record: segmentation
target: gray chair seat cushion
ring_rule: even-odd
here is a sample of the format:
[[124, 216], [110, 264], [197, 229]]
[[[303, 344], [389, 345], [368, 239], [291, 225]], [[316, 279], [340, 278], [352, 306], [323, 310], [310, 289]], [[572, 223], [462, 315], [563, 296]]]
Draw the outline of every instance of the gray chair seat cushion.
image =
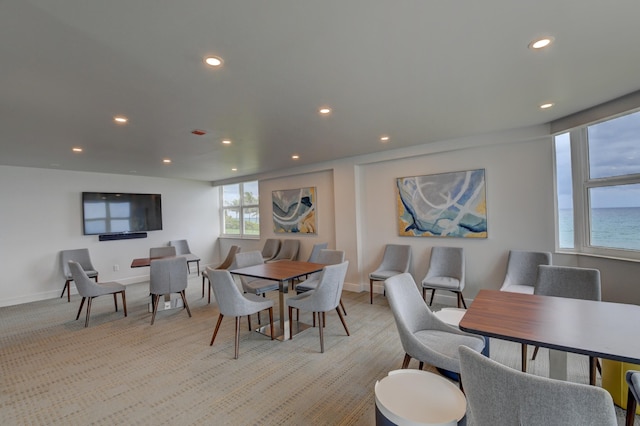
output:
[[[483, 338], [476, 336], [453, 334], [449, 332], [437, 330], [421, 330], [414, 333], [415, 338], [427, 348], [431, 351], [436, 352], [438, 357], [440, 358], [437, 366], [441, 368], [458, 373], [460, 372], [459, 355], [458, 350], [459, 346], [466, 346], [478, 352], [482, 352], [484, 346], [484, 342]], [[417, 359], [423, 359], [417, 354], [408, 354]], [[422, 348], [415, 348], [419, 350]]]
[[525, 285], [509, 285], [509, 286], [502, 288], [501, 291], [513, 292], [518, 293], [529, 294], [533, 294], [534, 292], [534, 288], [533, 286]]
[[125, 285], [115, 282], [105, 282], [103, 283], [97, 283], [98, 287], [95, 288], [96, 296], [115, 293], [120, 292], [125, 290]]
[[[94, 270], [85, 270], [85, 274], [90, 278], [95, 278], [97, 275], [98, 277], [98, 272]], [[66, 275], [66, 279], [69, 280], [73, 280], [73, 277], [71, 273], [70, 273]]]
[[278, 282], [271, 280], [260, 279], [256, 279], [251, 281], [245, 281], [244, 286], [244, 290], [248, 293], [259, 295], [265, 293], [269, 291], [275, 291], [279, 290], [279, 286]]
[[445, 277], [435, 276], [424, 280], [422, 283], [423, 287], [432, 288], [445, 289], [458, 290], [460, 287], [460, 280], [456, 278], [450, 277]]
[[386, 279], [399, 274], [403, 273], [403, 271], [393, 270], [379, 270], [381, 271], [376, 271], [370, 274], [369, 277], [370, 279], [379, 280], [386, 280]]
[[299, 292], [305, 292], [314, 290], [318, 287], [319, 280], [318, 276], [313, 276], [308, 279], [304, 281], [296, 286], [296, 291]]

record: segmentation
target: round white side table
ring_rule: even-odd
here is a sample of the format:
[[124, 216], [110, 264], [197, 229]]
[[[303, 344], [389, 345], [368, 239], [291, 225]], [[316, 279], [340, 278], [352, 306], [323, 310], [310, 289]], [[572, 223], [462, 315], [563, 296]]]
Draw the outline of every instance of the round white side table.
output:
[[377, 382], [375, 386], [376, 420], [376, 426], [383, 426], [395, 425], [399, 426], [456, 425], [466, 414], [466, 398], [459, 388], [451, 382], [443, 377], [426, 371], [411, 369], [402, 369], [389, 372], [388, 376]]

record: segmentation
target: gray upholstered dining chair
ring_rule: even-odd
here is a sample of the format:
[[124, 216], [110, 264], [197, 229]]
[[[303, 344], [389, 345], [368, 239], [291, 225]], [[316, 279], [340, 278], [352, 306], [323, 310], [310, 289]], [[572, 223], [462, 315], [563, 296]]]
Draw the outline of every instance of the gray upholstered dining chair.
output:
[[[244, 292], [252, 294], [261, 295], [269, 291], [276, 291], [279, 289], [279, 285], [277, 281], [251, 277], [247, 276], [240, 276], [241, 284]], [[264, 264], [263, 263], [261, 252], [257, 251], [251, 251], [247, 252], [236, 253], [234, 264], [231, 268], [233, 269], [247, 267]]]
[[182, 239], [184, 240], [173, 240], [169, 242], [169, 246], [172, 246], [176, 248], [176, 255], [184, 256], [187, 261], [187, 269], [190, 274], [190, 263], [196, 263], [198, 276], [200, 274], [199, 265], [201, 259], [196, 255], [192, 253], [188, 244], [188, 240]]
[[74, 280], [68, 264], [70, 260], [78, 262], [88, 277], [94, 279], [96, 283], [98, 280], [98, 272], [92, 264], [88, 249], [82, 248], [83, 249], [64, 250], [60, 252], [61, 268], [65, 279], [65, 283], [60, 297], [64, 297], [65, 289], [67, 292], [68, 302], [70, 302], [70, 283]]
[[[601, 290], [600, 271], [596, 269], [573, 267], [545, 265], [540, 265], [538, 268], [538, 274], [536, 284], [534, 288], [534, 294], [539, 295], [570, 298], [597, 301], [601, 301]], [[602, 370], [596, 357], [589, 357], [589, 362], [590, 384], [595, 386], [596, 380], [595, 373], [596, 369]], [[536, 346], [532, 359], [535, 360], [539, 348]]]
[[[217, 266], [211, 269], [221, 270], [225, 270], [230, 268], [235, 258], [236, 253], [240, 252], [241, 248], [236, 245], [232, 245], [229, 250], [225, 259]], [[210, 268], [205, 268], [202, 273], [202, 296], [204, 299], [205, 291], [205, 279], [210, 281], [207, 270]], [[211, 287], [209, 284], [208, 293], [208, 303], [212, 302], [211, 301]]]
[[640, 401], [640, 371], [628, 370], [625, 375], [626, 381], [628, 385], [628, 392], [626, 414], [626, 419], [625, 426], [633, 426], [635, 420], [637, 403]]
[[455, 373], [460, 373], [460, 366], [457, 347], [466, 346], [480, 353], [484, 348], [485, 342], [482, 337], [461, 331], [459, 328], [446, 324], [433, 313], [422, 298], [413, 277], [409, 273], [405, 273], [388, 278], [385, 282], [385, 287], [390, 308], [393, 314], [405, 355], [402, 368], [407, 368], [411, 359], [415, 358], [419, 361], [421, 370], [424, 363]]
[[329, 243], [325, 242], [323, 243], [317, 243], [313, 245], [312, 250], [308, 259], [307, 258], [307, 262], [316, 263], [318, 263], [318, 259], [321, 250], [327, 249]]
[[154, 247], [150, 248], [149, 253], [149, 258], [153, 259], [165, 257], [176, 257], [177, 253], [176, 247], [172, 246], [161, 246], [159, 247]]
[[188, 273], [186, 265], [186, 259], [183, 257], [176, 257], [172, 258], [151, 260], [150, 265], [150, 291], [152, 298], [153, 313], [152, 314], [151, 325], [155, 324], [154, 323], [158, 307], [159, 301], [161, 295], [169, 295], [172, 293], [179, 293], [190, 318], [191, 316], [190, 308], [187, 301], [185, 292], [188, 282]]
[[[321, 249], [315, 263], [319, 263], [327, 265], [339, 264], [345, 261], [345, 255], [344, 251], [338, 250]], [[295, 289], [298, 294], [310, 291], [315, 290], [320, 282], [321, 272], [318, 272], [310, 275], [307, 279], [296, 285]], [[346, 310], [342, 301], [340, 298], [340, 305], [345, 316], [346, 314]], [[314, 316], [314, 326], [315, 324], [315, 314]]]
[[409, 271], [411, 259], [411, 246], [405, 245], [387, 244], [384, 251], [383, 258], [379, 266], [374, 271], [369, 274], [370, 286], [370, 303], [373, 304], [373, 281], [385, 281], [387, 278], [404, 273]]
[[422, 288], [423, 298], [426, 302], [426, 291], [430, 289], [432, 291], [429, 305], [432, 305], [436, 290], [447, 290], [455, 293], [457, 297], [457, 307], [466, 306], [462, 293], [465, 286], [465, 264], [464, 249], [459, 247], [433, 247], [431, 252], [429, 268], [425, 277], [422, 281]]
[[68, 266], [78, 291], [82, 298], [76, 318], [77, 321], [86, 299], [87, 303], [85, 325], [86, 328], [89, 323], [92, 301], [96, 297], [103, 295], [113, 294], [116, 313], [118, 311], [117, 298], [116, 294], [120, 293], [122, 298], [124, 314], [126, 318], [127, 312], [125, 290], [125, 286], [116, 282], [97, 283], [91, 280], [79, 262], [72, 260], [68, 262]]
[[261, 252], [263, 263], [273, 258], [277, 255], [279, 251], [281, 246], [281, 241], [278, 239], [270, 238], [266, 240]]
[[249, 329], [251, 332], [251, 320], [250, 315], [265, 310], [269, 311], [271, 341], [274, 335], [273, 316], [273, 301], [251, 294], [242, 294], [238, 288], [229, 271], [225, 270], [219, 270], [208, 267], [206, 270], [210, 279], [210, 284], [213, 289], [215, 298], [218, 304], [219, 314], [210, 344], [213, 345], [224, 316], [231, 316], [235, 317], [235, 353], [234, 358], [238, 360], [239, 350], [239, 342], [240, 320], [241, 316], [247, 316]]
[[318, 284], [315, 290], [302, 293], [287, 299], [289, 326], [289, 334], [293, 339], [293, 320], [292, 315], [293, 309], [303, 310], [318, 314], [318, 326], [320, 339], [321, 353], [324, 353], [324, 337], [325, 313], [335, 309], [337, 312], [348, 337], [350, 334], [348, 328], [341, 311], [338, 307], [340, 300], [349, 262], [346, 261], [339, 264], [331, 265], [327, 265], [321, 272]]
[[618, 424], [612, 398], [606, 390], [598, 387], [547, 378], [521, 372], [503, 365], [468, 348], [461, 346], [459, 350], [461, 377], [468, 404], [467, 422], [468, 426], [477, 425], [506, 426], [518, 425], [535, 426], [562, 425], [583, 425], [614, 426]]
[[[507, 263], [507, 270], [500, 291], [529, 294], [533, 294], [538, 275], [538, 265], [551, 265], [552, 261], [550, 252], [525, 251], [521, 250], [510, 250]], [[521, 344], [521, 368], [523, 372], [527, 372], [527, 344]]]
[[551, 252], [524, 251], [520, 250], [510, 250], [507, 263], [507, 267], [505, 277], [502, 285], [499, 291], [504, 291], [529, 294], [533, 294], [537, 278], [539, 265], [552, 265]]
[[298, 255], [300, 244], [300, 240], [294, 239], [285, 239], [282, 245], [276, 256], [271, 259], [267, 260], [266, 259], [266, 263], [274, 262], [282, 260], [296, 260]]

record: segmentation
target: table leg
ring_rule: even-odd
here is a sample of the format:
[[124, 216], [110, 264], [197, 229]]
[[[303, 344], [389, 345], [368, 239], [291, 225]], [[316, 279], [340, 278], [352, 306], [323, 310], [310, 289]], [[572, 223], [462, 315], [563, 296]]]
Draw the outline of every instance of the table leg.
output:
[[[285, 293], [288, 293], [288, 281], [281, 281], [279, 284], [278, 301], [279, 305], [278, 307], [279, 319], [274, 324], [274, 338], [282, 341], [290, 339], [289, 331], [288, 314], [285, 314], [286, 310], [286, 304]], [[292, 326], [293, 334], [294, 336], [304, 330], [311, 327], [309, 324], [304, 323], [294, 320]], [[255, 331], [270, 337], [270, 327], [268, 323]]]

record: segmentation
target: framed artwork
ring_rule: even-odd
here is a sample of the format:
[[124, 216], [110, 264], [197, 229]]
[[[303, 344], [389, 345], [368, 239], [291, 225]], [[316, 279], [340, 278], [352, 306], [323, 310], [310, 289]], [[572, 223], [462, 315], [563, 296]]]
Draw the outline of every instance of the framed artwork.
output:
[[430, 175], [397, 178], [396, 188], [399, 234], [403, 236], [450, 237], [473, 238], [487, 238], [487, 215], [485, 173], [484, 169], [467, 171], [453, 172]]
[[317, 225], [316, 222], [316, 187], [273, 191], [272, 196], [273, 214], [274, 232], [279, 233], [289, 233], [316, 234]]

